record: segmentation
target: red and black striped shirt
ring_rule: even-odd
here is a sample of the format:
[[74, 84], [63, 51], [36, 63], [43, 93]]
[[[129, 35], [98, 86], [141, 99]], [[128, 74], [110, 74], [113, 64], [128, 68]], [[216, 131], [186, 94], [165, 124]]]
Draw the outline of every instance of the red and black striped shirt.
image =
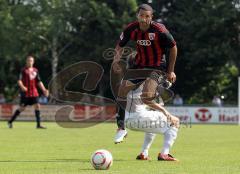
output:
[[175, 47], [176, 43], [174, 39], [170, 33], [163, 24], [162, 24], [152, 21], [149, 29], [145, 32], [141, 31], [139, 27], [139, 23], [137, 21], [129, 24], [121, 34], [120, 39], [118, 43], [120, 47], [124, 47], [128, 42], [130, 40], [135, 41], [136, 43], [137, 54], [135, 58], [135, 63], [134, 61], [135, 66], [139, 68], [150, 67], [158, 67], [161, 65], [164, 52], [165, 49]]
[[37, 69], [33, 67], [34, 68], [30, 68], [26, 67], [22, 69], [20, 74], [19, 79], [20, 80], [24, 83], [23, 84], [27, 89], [27, 90], [24, 94], [25, 97], [38, 97], [39, 95], [37, 88], [38, 84], [41, 80], [40, 79], [39, 73]]

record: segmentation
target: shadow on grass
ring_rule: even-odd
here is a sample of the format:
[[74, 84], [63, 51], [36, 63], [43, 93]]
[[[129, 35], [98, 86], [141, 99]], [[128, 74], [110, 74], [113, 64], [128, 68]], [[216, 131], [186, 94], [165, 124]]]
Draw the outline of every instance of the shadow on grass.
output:
[[12, 163], [10, 162], [15, 163], [47, 163], [45, 162], [50, 163], [48, 162], [52, 163], [50, 162], [54, 163], [71, 162], [69, 163], [73, 162], [88, 163], [90, 162], [90, 160], [84, 159], [50, 159], [46, 160], [0, 160], [0, 163]]
[[[71, 162], [69, 163], [73, 162], [86, 163], [90, 163], [90, 159], [49, 159], [45, 160], [0, 160], [0, 163], [42, 163], [49, 162], [47, 163], [51, 162], [49, 163], [53, 162], [51, 163]], [[131, 160], [119, 159], [114, 159], [114, 162], [121, 162], [132, 161], [136, 161], [135, 159]]]

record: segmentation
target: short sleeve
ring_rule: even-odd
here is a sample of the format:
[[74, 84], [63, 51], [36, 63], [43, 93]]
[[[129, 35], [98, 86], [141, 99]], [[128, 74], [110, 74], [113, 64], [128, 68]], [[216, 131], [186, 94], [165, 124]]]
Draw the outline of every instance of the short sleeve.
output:
[[130, 39], [130, 30], [126, 29], [121, 33], [121, 34], [119, 38], [119, 42], [118, 43], [120, 47], [124, 47], [128, 42]]
[[37, 74], [36, 78], [37, 82], [40, 82], [41, 80], [40, 76], [38, 71], [37, 70]]
[[133, 22], [129, 24], [128, 25], [120, 35], [118, 43], [120, 47], [124, 47], [128, 42], [131, 38], [131, 33], [135, 30], [138, 25], [138, 22]]
[[159, 33], [159, 35], [160, 45], [165, 48], [171, 48], [175, 46], [176, 44], [176, 42], [173, 37], [170, 33], [169, 31], [167, 31]]

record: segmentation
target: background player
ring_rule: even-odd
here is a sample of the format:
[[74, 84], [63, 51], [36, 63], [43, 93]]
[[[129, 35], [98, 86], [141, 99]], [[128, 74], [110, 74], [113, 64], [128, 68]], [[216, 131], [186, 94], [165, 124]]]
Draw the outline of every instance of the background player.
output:
[[[158, 23], [152, 20], [153, 16], [153, 9], [148, 4], [143, 4], [138, 7], [137, 14], [137, 21], [130, 23], [120, 35], [120, 39], [115, 49], [116, 50], [116, 54], [114, 58], [112, 66], [115, 73], [124, 73], [119, 63], [123, 52], [123, 48], [128, 42], [130, 39], [136, 43], [136, 47], [137, 53], [134, 60], [131, 68], [136, 69], [156, 69], [161, 70], [166, 72], [168, 80], [172, 83], [174, 83], [176, 79], [176, 74], [175, 76], [174, 70], [177, 53], [177, 49], [175, 41], [170, 33], [163, 24]], [[120, 106], [117, 119], [118, 130], [115, 137], [114, 142], [118, 143], [122, 142], [127, 133], [124, 126], [124, 111]], [[164, 61], [163, 57], [167, 49], [169, 49], [169, 59], [168, 64], [166, 69], [166, 61]], [[123, 82], [119, 89], [119, 91], [126, 89], [125, 85], [130, 83]]]
[[37, 88], [39, 87], [42, 91], [45, 96], [48, 96], [48, 91], [43, 84], [40, 79], [39, 73], [37, 68], [33, 67], [34, 63], [34, 57], [32, 56], [28, 56], [26, 60], [26, 67], [24, 67], [21, 71], [20, 76], [18, 82], [21, 92], [20, 93], [20, 106], [15, 112], [11, 118], [8, 122], [9, 129], [13, 127], [13, 122], [22, 111], [24, 111], [27, 105], [33, 105], [35, 110], [35, 115], [37, 124], [36, 127], [42, 129], [46, 127], [41, 126], [40, 121], [41, 123], [40, 112], [40, 105], [38, 101], [39, 94]]

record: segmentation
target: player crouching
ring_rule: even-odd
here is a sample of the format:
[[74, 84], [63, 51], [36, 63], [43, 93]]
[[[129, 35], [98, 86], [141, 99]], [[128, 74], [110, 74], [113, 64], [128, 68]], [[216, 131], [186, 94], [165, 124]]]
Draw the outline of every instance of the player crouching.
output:
[[[164, 82], [164, 78], [162, 74], [156, 71], [151, 74], [150, 78], [147, 78], [142, 84], [138, 85], [135, 89], [130, 91], [127, 96], [127, 104], [125, 114], [125, 123], [126, 127], [133, 130], [145, 132], [145, 136], [144, 141], [140, 155], [136, 156], [138, 160], [148, 160], [149, 158], [148, 151], [154, 139], [156, 134], [164, 134], [164, 142], [163, 147], [161, 151], [158, 156], [158, 161], [179, 161], [168, 153], [174, 142], [177, 137], [177, 134], [179, 126], [179, 119], [168, 112], [162, 105], [155, 102], [154, 100], [158, 95], [158, 90]], [[149, 106], [152, 110], [147, 109]]]

